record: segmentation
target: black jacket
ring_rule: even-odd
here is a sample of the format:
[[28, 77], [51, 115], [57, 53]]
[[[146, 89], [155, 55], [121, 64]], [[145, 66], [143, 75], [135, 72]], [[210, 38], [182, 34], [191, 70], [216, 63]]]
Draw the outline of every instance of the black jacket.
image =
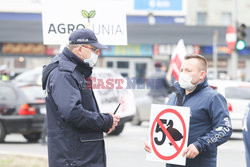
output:
[[148, 79], [152, 82], [154, 83], [149, 92], [148, 95], [154, 98], [158, 98], [161, 97], [166, 98], [172, 91], [170, 86], [166, 78], [166, 73], [162, 71], [161, 70], [160, 68], [156, 68], [155, 72], [150, 75]]
[[[193, 159], [186, 159], [186, 167], [216, 167], [217, 155], [217, 147], [222, 144], [226, 142], [230, 137], [232, 133], [231, 119], [230, 119], [226, 100], [223, 96], [216, 91], [209, 87], [206, 78], [202, 83], [198, 84], [194, 91], [186, 96], [185, 94], [185, 90], [180, 87], [179, 83], [176, 83], [175, 86], [177, 90], [177, 93], [174, 93], [170, 98], [167, 105], [179, 105], [187, 107], [190, 107], [191, 115], [190, 119], [189, 134], [188, 145], [193, 144], [198, 149], [200, 153]], [[173, 165], [167, 164], [167, 167], [183, 167], [178, 165]]]
[[86, 78], [90, 76], [93, 69], [75, 55], [67, 48], [65, 48], [62, 53], [55, 57], [50, 64], [43, 68], [43, 88], [46, 89], [46, 104], [47, 114], [48, 136], [48, 144], [49, 166], [52, 167], [106, 167], [106, 161], [105, 148], [103, 138], [103, 132], [105, 132], [111, 128], [114, 120], [110, 114], [104, 114], [100, 113], [94, 94], [92, 89], [87, 88]]

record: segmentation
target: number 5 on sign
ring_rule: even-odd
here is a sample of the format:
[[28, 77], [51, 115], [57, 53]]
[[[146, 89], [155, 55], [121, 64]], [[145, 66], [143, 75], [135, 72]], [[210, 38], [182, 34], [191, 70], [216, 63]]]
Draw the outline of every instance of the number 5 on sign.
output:
[[182, 154], [187, 145], [189, 129], [190, 113], [190, 108], [188, 107], [170, 106], [166, 105], [162, 105], [152, 104], [151, 107], [151, 114], [150, 121], [149, 134], [148, 138], [149, 144], [152, 149], [152, 153], [146, 153], [146, 159], [148, 160], [165, 162], [166, 163], [181, 165], [186, 165], [186, 158], [182, 156]]

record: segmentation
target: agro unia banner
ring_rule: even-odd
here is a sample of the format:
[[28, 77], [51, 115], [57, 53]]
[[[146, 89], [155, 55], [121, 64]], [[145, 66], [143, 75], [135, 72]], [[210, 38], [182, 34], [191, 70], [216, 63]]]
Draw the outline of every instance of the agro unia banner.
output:
[[97, 37], [100, 43], [107, 45], [127, 45], [127, 32], [126, 17], [126, 13], [124, 9], [123, 1], [105, 0], [65, 0], [43, 0], [42, 3], [43, 8], [42, 10], [43, 38], [44, 44], [51, 45], [55, 45], [66, 44], [68, 41], [69, 34], [73, 31], [77, 29], [86, 28], [93, 30]]

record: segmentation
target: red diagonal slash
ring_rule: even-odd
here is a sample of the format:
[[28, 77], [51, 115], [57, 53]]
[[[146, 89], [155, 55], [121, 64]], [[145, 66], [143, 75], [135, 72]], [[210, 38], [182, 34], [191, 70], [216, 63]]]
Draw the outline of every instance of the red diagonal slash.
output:
[[180, 149], [179, 147], [174, 140], [167, 130], [159, 119], [158, 118], [157, 122], [160, 126], [163, 131], [166, 135], [177, 151]]

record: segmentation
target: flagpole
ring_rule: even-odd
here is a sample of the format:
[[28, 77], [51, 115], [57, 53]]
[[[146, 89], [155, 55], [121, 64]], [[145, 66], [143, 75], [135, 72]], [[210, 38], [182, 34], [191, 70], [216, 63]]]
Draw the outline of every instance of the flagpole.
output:
[[213, 42], [213, 65], [214, 79], [217, 79], [218, 77], [218, 71], [217, 67], [218, 61], [217, 46], [218, 36], [218, 31], [216, 30], [214, 31]]
[[[231, 76], [233, 80], [236, 80], [237, 79], [237, 75], [238, 59], [238, 54], [236, 48], [232, 51], [231, 57], [232, 69], [231, 67], [232, 71]], [[237, 30], [237, 20], [238, 22], [237, 15], [237, 0], [232, 1], [234, 2], [233, 6], [234, 12], [234, 17], [232, 17], [233, 19], [233, 24], [236, 30]]]
[[[172, 71], [174, 70], [172, 68], [171, 62], [169, 63], [169, 68], [168, 69], [166, 77], [169, 82], [171, 82], [172, 79]], [[171, 60], [170, 60], [171, 61]]]

